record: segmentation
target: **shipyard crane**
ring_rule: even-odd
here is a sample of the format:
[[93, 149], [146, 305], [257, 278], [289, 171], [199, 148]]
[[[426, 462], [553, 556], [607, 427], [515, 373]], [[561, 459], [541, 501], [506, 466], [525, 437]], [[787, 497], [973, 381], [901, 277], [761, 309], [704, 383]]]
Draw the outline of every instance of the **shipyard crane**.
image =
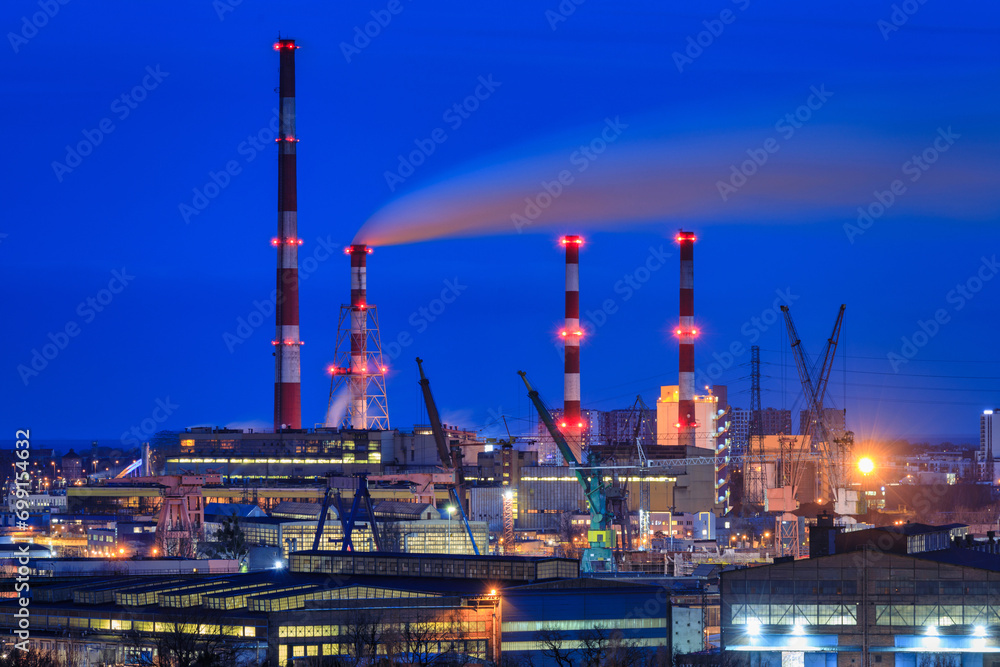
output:
[[[842, 485], [843, 463], [842, 452], [838, 451], [842, 445], [832, 438], [823, 407], [823, 403], [842, 326], [846, 304], [841, 304], [832, 332], [825, 345], [823, 356], [815, 383], [810, 373], [811, 363], [798, 335], [788, 307], [781, 306], [804, 395], [812, 417], [808, 422], [805, 436], [811, 430], [814, 422], [818, 431], [818, 446], [823, 457], [822, 472], [825, 476], [830, 487], [831, 497]], [[796, 487], [800, 473], [797, 461], [793, 468], [792, 483]]]
[[602, 471], [593, 452], [587, 451], [587, 466], [583, 468], [566, 440], [552, 419], [551, 414], [542, 401], [537, 390], [532, 387], [524, 371], [518, 371], [528, 390], [528, 396], [567, 463], [572, 469], [584, 492], [590, 515], [590, 527], [588, 534], [589, 547], [584, 549], [581, 561], [581, 571], [586, 572], [611, 571], [616, 568], [612, 553], [616, 540], [612, 527], [611, 517], [607, 510], [606, 488], [604, 484]]
[[454, 473], [454, 483], [449, 488], [450, 493], [460, 514], [474, 552], [477, 557], [479, 553], [467, 516], [468, 512], [465, 499], [465, 483], [461, 457], [460, 453], [457, 448], [449, 448], [437, 408], [431, 392], [429, 381], [425, 375], [422, 365], [423, 360], [417, 357], [416, 361], [420, 377], [419, 383], [422, 391], [433, 435], [442, 464], [445, 468]]
[[356, 475], [358, 482], [353, 498], [349, 513], [345, 513], [341, 501], [340, 489], [335, 487], [335, 478], [328, 478], [321, 506], [313, 543], [313, 550], [319, 550], [332, 497], [336, 502], [336, 509], [342, 532], [341, 551], [348, 552], [355, 550], [353, 543], [353, 533], [356, 522], [359, 516], [360, 506], [363, 502], [369, 518], [371, 531], [375, 548], [379, 552], [384, 551], [376, 519], [372, 500], [369, 490], [367, 473], [360, 473]]

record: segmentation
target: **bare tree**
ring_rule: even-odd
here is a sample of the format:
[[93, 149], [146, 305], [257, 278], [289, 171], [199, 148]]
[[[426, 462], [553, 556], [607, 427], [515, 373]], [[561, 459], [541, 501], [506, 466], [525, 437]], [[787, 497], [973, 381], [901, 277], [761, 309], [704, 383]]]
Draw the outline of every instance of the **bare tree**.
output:
[[564, 633], [560, 631], [549, 628], [545, 628], [537, 633], [537, 640], [541, 647], [540, 651], [543, 656], [555, 662], [558, 667], [573, 667], [577, 664], [577, 651], [573, 649], [563, 648], [566, 642]]
[[25, 651], [7, 646], [4, 658], [4, 667], [56, 667], [60, 664], [52, 652], [34, 649], [30, 649]]
[[381, 613], [364, 610], [357, 610], [353, 615], [353, 622], [345, 626], [340, 636], [341, 645], [347, 647], [347, 654], [340, 657], [336, 664], [354, 667], [364, 664], [375, 664], [379, 658], [379, 647], [385, 639], [389, 639], [389, 633], [385, 632], [385, 625]]

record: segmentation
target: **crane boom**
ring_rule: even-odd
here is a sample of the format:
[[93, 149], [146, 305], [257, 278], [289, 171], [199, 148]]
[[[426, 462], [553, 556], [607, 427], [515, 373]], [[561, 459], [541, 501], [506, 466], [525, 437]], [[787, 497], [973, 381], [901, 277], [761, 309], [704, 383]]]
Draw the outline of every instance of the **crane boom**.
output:
[[581, 463], [574, 454], [567, 441], [560, 432], [538, 393], [531, 385], [524, 371], [517, 371], [528, 390], [528, 396], [567, 463], [572, 469], [583, 490], [589, 508], [591, 525], [588, 534], [589, 549], [585, 549], [581, 563], [581, 570], [589, 572], [614, 569], [612, 549], [617, 540], [612, 530], [610, 517], [607, 511], [607, 499], [601, 470], [593, 453], [588, 451], [588, 466], [581, 468]]
[[432, 431], [441, 461], [444, 467], [453, 470], [456, 479], [451, 489], [451, 493], [459, 511], [475, 555], [480, 555], [467, 516], [467, 510], [465, 506], [465, 482], [461, 459], [457, 452], [448, 447], [437, 407], [432, 395], [429, 381], [425, 375], [422, 366], [423, 360], [418, 357], [416, 359], [420, 376], [420, 384], [425, 402]]
[[833, 332], [827, 342], [819, 376], [815, 384], [809, 370], [810, 366], [808, 356], [803, 348], [788, 307], [783, 305], [781, 309], [784, 315], [792, 349], [805, 398], [809, 406], [809, 410], [813, 417], [806, 425], [809, 430], [814, 422], [819, 432], [817, 438], [821, 451], [827, 458], [825, 470], [828, 477], [832, 494], [840, 485], [840, 476], [839, 463], [835, 460], [832, 449], [834, 444], [827, 425], [823, 408], [823, 398], [827, 386], [846, 306], [842, 304], [835, 323]]

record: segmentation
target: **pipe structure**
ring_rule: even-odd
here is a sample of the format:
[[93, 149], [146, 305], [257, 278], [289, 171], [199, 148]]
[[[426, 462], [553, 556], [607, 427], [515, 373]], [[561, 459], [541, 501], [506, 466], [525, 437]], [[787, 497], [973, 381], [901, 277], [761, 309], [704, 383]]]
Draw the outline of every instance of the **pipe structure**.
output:
[[583, 333], [580, 323], [579, 294], [579, 252], [583, 241], [580, 236], [571, 235], [562, 237], [561, 244], [565, 247], [566, 259], [565, 303], [565, 321], [561, 336], [564, 341], [564, 408], [560, 426], [561, 431], [579, 459], [582, 451], [582, 439], [584, 428], [581, 405], [580, 358], [580, 343]]
[[367, 245], [356, 244], [347, 249], [351, 259], [350, 350], [350, 420], [352, 429], [368, 429], [367, 401], [367, 317], [366, 265], [367, 255], [373, 251]]
[[280, 39], [273, 45], [280, 57], [279, 87], [280, 109], [279, 113], [278, 200], [278, 237], [271, 242], [277, 249], [276, 337], [274, 341], [276, 370], [275, 376], [274, 429], [301, 429], [301, 392], [299, 314], [297, 249], [302, 243], [297, 234], [296, 134], [295, 127], [295, 75], [294, 58], [296, 47], [294, 40]]
[[680, 246], [679, 319], [677, 333], [679, 341], [678, 416], [677, 424], [678, 432], [678, 444], [687, 447], [696, 447], [696, 420], [694, 394], [694, 340], [697, 335], [697, 330], [694, 323], [693, 292], [693, 246], [696, 236], [691, 232], [679, 231], [676, 239]]

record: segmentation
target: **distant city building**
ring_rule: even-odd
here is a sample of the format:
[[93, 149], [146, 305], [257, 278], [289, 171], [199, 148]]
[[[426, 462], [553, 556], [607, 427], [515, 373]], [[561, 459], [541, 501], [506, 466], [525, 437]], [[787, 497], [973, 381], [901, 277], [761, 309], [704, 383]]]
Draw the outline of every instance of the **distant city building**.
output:
[[607, 443], [630, 443], [634, 442], [637, 421], [641, 420], [639, 435], [644, 446], [656, 444], [657, 430], [657, 420], [656, 413], [653, 409], [643, 418], [637, 411], [630, 409], [615, 409], [601, 413], [599, 430], [603, 441]]
[[82, 458], [71, 449], [66, 455], [62, 457], [61, 464], [61, 474], [69, 484], [83, 478]]
[[761, 413], [762, 435], [792, 435], [792, 424], [791, 411], [769, 407], [763, 409]]
[[[827, 426], [832, 436], [846, 432], [846, 409], [824, 408], [824, 415]], [[800, 410], [799, 434], [804, 434], [808, 433], [815, 436], [819, 434], [817, 428], [809, 429], [810, 423], [815, 421], [810, 410]]]
[[1000, 469], [994, 448], [994, 444], [997, 440], [1000, 423], [995, 418], [994, 410], [985, 410], [980, 417], [980, 445], [978, 457], [984, 480], [988, 480], [995, 484], [1000, 484]]

